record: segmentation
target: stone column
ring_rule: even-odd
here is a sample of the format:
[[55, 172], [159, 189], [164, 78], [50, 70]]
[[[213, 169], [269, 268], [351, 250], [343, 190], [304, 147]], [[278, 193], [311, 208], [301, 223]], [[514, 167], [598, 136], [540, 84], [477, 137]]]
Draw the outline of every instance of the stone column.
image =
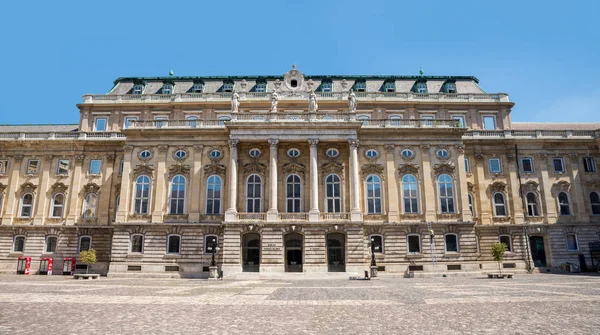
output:
[[188, 221], [194, 223], [200, 221], [200, 209], [203, 202], [202, 195], [206, 192], [202, 192], [201, 185], [205, 185], [202, 181], [202, 162], [204, 145], [198, 144], [193, 146], [193, 167], [190, 176], [190, 181], [189, 183], [191, 191], [190, 200], [190, 210], [189, 214]]
[[269, 165], [270, 173], [270, 199], [269, 203], [270, 205], [269, 209], [267, 213], [267, 222], [276, 222], [278, 219], [278, 210], [277, 206], [278, 200], [278, 172], [277, 168], [278, 160], [278, 149], [279, 139], [269, 139], [268, 142], [270, 146], [270, 167]]
[[362, 221], [362, 213], [360, 209], [360, 179], [358, 169], [358, 153], [359, 139], [348, 139], [350, 147], [350, 179], [351, 185], [350, 189], [351, 193], [351, 221], [355, 222]]
[[456, 203], [456, 207], [458, 207], [463, 221], [468, 222], [472, 221], [472, 216], [469, 208], [467, 179], [466, 175], [465, 158], [464, 152], [465, 150], [464, 145], [460, 144], [456, 145], [457, 161], [457, 175], [456, 196], [460, 201]]
[[230, 139], [229, 142], [230, 155], [229, 170], [229, 178], [228, 182], [229, 186], [228, 198], [229, 202], [229, 207], [225, 213], [225, 222], [231, 222], [236, 221], [237, 209], [237, 173], [238, 155], [238, 151], [239, 139]]
[[386, 153], [386, 173], [388, 208], [388, 222], [399, 222], [399, 212], [398, 189], [398, 181], [395, 174], [395, 145], [389, 144], [384, 146]]
[[76, 223], [81, 215], [80, 214], [78, 208], [78, 204], [80, 189], [81, 181], [82, 167], [85, 157], [84, 155], [76, 155], [75, 158], [73, 175], [71, 180], [69, 200], [68, 203], [68, 208], [67, 225], [72, 225]]
[[121, 180], [121, 185], [119, 207], [117, 211], [116, 223], [126, 223], [129, 211], [131, 199], [130, 200], [131, 180], [131, 164], [133, 152], [133, 146], [129, 145], [125, 145], [123, 148], [124, 153], [123, 164], [123, 168]]
[[318, 189], [319, 185], [318, 180], [318, 174], [317, 151], [318, 147], [319, 139], [310, 139], [308, 140], [310, 147], [310, 187], [311, 191], [310, 196], [310, 201], [309, 222], [316, 222], [320, 221], [320, 212], [318, 204], [319, 199], [319, 195]]
[[556, 202], [552, 194], [552, 181], [550, 180], [547, 161], [547, 157], [545, 154], [541, 154], [537, 157], [540, 159], [540, 171], [541, 175], [540, 186], [540, 196], [538, 200], [538, 204], [540, 215], [545, 216], [545, 222], [551, 223], [555, 223], [557, 219], [557, 213]]
[[164, 206], [165, 202], [165, 188], [169, 193], [168, 187], [169, 183], [167, 180], [165, 183], [166, 162], [166, 158], [168, 149], [168, 145], [158, 145], [158, 151], [159, 153], [157, 163], [157, 169], [155, 181], [153, 186], [154, 192], [154, 203], [152, 215], [152, 223], [163, 223], [163, 214], [165, 214]]
[[485, 169], [488, 163], [489, 164], [482, 152], [476, 152], [475, 155], [475, 183], [477, 190], [477, 194], [479, 205], [478, 211], [476, 213], [480, 220], [480, 224], [492, 224], [492, 213], [491, 200], [488, 196], [486, 184], [487, 184], [485, 173]]
[[584, 195], [582, 182], [579, 170], [579, 155], [575, 153], [569, 155], [570, 166], [570, 170], [568, 170], [570, 173], [571, 184], [570, 189], [570, 202], [572, 214], [575, 216], [579, 223], [590, 220], [586, 213], [586, 207], [589, 202]]
[[[35, 212], [34, 222], [33, 220], [34, 225], [39, 225], [44, 224], [45, 218], [49, 216], [49, 207], [52, 202], [52, 194], [48, 195], [50, 196], [48, 199], [47, 191], [49, 188], [49, 172], [52, 165], [53, 155], [46, 155], [41, 165], [41, 176], [39, 186], [37, 190], [37, 194], [36, 205], [37, 209]], [[64, 215], [64, 208], [63, 206], [63, 217]]]
[[431, 222], [436, 221], [437, 215], [437, 193], [435, 190], [435, 185], [437, 185], [437, 177], [432, 175], [432, 171], [430, 157], [430, 144], [423, 144], [419, 147], [421, 148], [422, 168], [422, 179], [423, 191], [424, 209], [423, 207], [426, 222]]
[[[512, 208], [514, 215], [514, 224], [520, 224], [524, 223], [524, 215], [523, 211], [522, 200], [519, 194], [520, 188], [517, 172], [518, 167], [518, 163], [515, 163], [515, 156], [511, 152], [507, 152], [507, 162], [509, 175], [510, 187], [510, 197], [507, 198], [507, 203], [509, 203]], [[508, 199], [513, 200], [509, 202]]]
[[111, 220], [110, 215], [110, 210], [112, 199], [113, 199], [111, 190], [113, 186], [112, 183], [114, 167], [116, 159], [116, 154], [108, 154], [103, 162], [102, 166], [103, 170], [99, 194], [98, 195], [97, 211], [98, 221], [99, 224], [104, 225], [109, 224]]
[[20, 174], [23, 158], [23, 154], [18, 154], [13, 156], [14, 167], [9, 164], [10, 171], [6, 171], [10, 173], [10, 180], [6, 189], [5, 197], [6, 203], [5, 215], [3, 220], [3, 224], [12, 224], [13, 220], [18, 214], [19, 210], [18, 206], [21, 194], [20, 193], [20, 189], [19, 180]]

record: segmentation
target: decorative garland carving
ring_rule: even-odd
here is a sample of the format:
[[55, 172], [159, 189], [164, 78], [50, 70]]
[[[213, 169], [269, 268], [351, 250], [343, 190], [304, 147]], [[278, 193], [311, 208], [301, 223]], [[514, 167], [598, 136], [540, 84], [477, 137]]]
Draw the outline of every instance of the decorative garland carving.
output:
[[141, 175], [148, 175], [152, 180], [154, 172], [154, 168], [152, 165], [146, 164], [141, 164], [136, 166], [133, 170], [133, 175], [134, 179], [140, 176]]
[[384, 177], [383, 178], [384, 167], [380, 164], [371, 163], [363, 165], [361, 171], [363, 179], [367, 177], [368, 175], [372, 174], [379, 175], [382, 179], [383, 181]]
[[403, 164], [400, 164], [397, 169], [397, 173], [399, 178], [406, 174], [411, 174], [418, 175], [419, 170], [419, 166], [417, 164], [413, 163], [407, 163]]
[[474, 184], [470, 182], [467, 182], [468, 190], [469, 193], [474, 193]]
[[454, 174], [455, 168], [455, 166], [453, 162], [441, 162], [443, 163], [436, 164], [433, 166], [433, 170], [434, 170], [436, 175], [446, 174], [450, 174], [450, 175]]
[[391, 154], [394, 153], [395, 147], [395, 145], [393, 144], [386, 144], [384, 145], [384, 149], [387, 153]]
[[321, 166], [322, 175], [325, 176], [334, 173], [341, 175], [342, 175], [344, 170], [344, 165], [341, 163], [333, 162], [329, 162], [324, 164]]
[[292, 162], [283, 165], [282, 170], [285, 175], [294, 174], [296, 174], [304, 176], [305, 170], [305, 166], [302, 164], [294, 162]]
[[21, 192], [22, 194], [27, 193], [35, 193], [37, 186], [30, 182], [25, 182], [25, 183], [21, 185]]
[[0, 184], [0, 194], [4, 193], [4, 191], [7, 187], [8, 186], [1, 183]]
[[477, 161], [483, 161], [485, 157], [483, 153], [479, 152], [477, 153], [475, 153], [474, 156]]
[[126, 145], [124, 146], [123, 147], [123, 151], [126, 152], [132, 152], [134, 147], [131, 145]]
[[256, 160], [252, 160], [250, 163], [244, 164], [243, 169], [243, 173], [247, 175], [248, 174], [258, 173], [264, 176], [265, 174], [266, 169], [266, 165], [262, 163], [260, 163]]
[[226, 169], [225, 165], [217, 163], [218, 162], [212, 162], [214, 163], [205, 166], [204, 169], [204, 175], [208, 177], [208, 176], [213, 175], [218, 175], [224, 177], [226, 174]]
[[[50, 188], [52, 194], [57, 193], [66, 193], [68, 189], [68, 186], [61, 182], [56, 182], [51, 186], [51, 190]], [[1, 186], [0, 188], [0, 193], [1, 191]]]
[[94, 183], [89, 183], [85, 185], [84, 186], [84, 193], [87, 194], [93, 193], [96, 194], [99, 192], [100, 188], [100, 186]]
[[459, 144], [455, 146], [457, 152], [461, 154], [464, 154], [465, 150], [465, 149], [464, 145]]
[[113, 163], [115, 161], [116, 157], [116, 155], [114, 154], [110, 154], [106, 156], [106, 161], [110, 163]]
[[189, 165], [177, 164], [176, 164], [169, 167], [168, 178], [170, 181], [174, 176], [178, 175], [182, 175], [189, 179], [190, 169], [191, 169]]
[[523, 194], [526, 194], [530, 192], [534, 192], [537, 193], [539, 184], [535, 181], [528, 181], [522, 185], [522, 188]]
[[567, 192], [569, 192], [570, 184], [569, 182], [565, 180], [562, 180], [557, 182], [552, 186], [553, 192], [555, 195], [562, 191]]
[[500, 192], [504, 193], [506, 189], [507, 184], [505, 182], [501, 181], [495, 181], [494, 183], [490, 184], [489, 188], [492, 193], [495, 192]]

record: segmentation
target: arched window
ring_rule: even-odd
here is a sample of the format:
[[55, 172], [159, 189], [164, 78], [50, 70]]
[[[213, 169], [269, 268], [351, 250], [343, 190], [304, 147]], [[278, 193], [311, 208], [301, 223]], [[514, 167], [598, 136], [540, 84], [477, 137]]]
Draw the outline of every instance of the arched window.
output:
[[334, 174], [326, 176], [326, 212], [332, 213], [336, 213], [341, 212], [341, 181], [339, 176]]
[[150, 179], [147, 175], [142, 175], [137, 178], [136, 183], [135, 195], [134, 202], [134, 214], [149, 214], [150, 185]]
[[181, 236], [179, 235], [168, 235], [167, 238], [167, 254], [180, 254], [181, 246]]
[[13, 252], [24, 252], [25, 240], [26, 239], [25, 236], [15, 236], [13, 244]]
[[404, 213], [411, 214], [416, 214], [419, 212], [418, 205], [418, 189], [417, 180], [415, 176], [411, 174], [407, 174], [402, 177], [402, 193], [403, 199]]
[[90, 249], [91, 247], [92, 237], [90, 236], [80, 236], [79, 239], [79, 243], [78, 252], [86, 251]]
[[497, 216], [506, 216], [506, 205], [505, 201], [504, 194], [500, 192], [496, 192], [493, 196], [494, 206], [494, 215]]
[[294, 213], [301, 212], [301, 178], [297, 175], [289, 175], [286, 180], [286, 212], [290, 213]]
[[441, 174], [438, 178], [438, 187], [441, 213], [454, 213], [455, 211], [454, 199], [453, 186], [453, 182], [451, 177], [447, 174]]
[[206, 190], [206, 214], [211, 215], [220, 214], [221, 210], [221, 201], [222, 185], [222, 181], [220, 177], [216, 175], [212, 175], [207, 179]]
[[539, 212], [536, 193], [530, 192], [526, 194], [527, 210], [528, 216], [535, 217], [539, 216]]
[[473, 195], [469, 193], [468, 196], [469, 205], [469, 209], [472, 215], [472, 217], [476, 217], [475, 207], [474, 204], [474, 200]]
[[173, 215], [180, 215], [184, 214], [185, 201], [186, 191], [186, 178], [181, 175], [177, 175], [172, 178], [170, 200], [169, 213]]
[[367, 202], [367, 208], [368, 214], [382, 214], [382, 206], [381, 183], [381, 179], [376, 175], [369, 175], [366, 179], [366, 184], [367, 190], [366, 194]]
[[51, 217], [56, 218], [62, 218], [64, 213], [64, 194], [60, 193], [58, 193], [53, 196], [52, 200]]
[[459, 252], [459, 239], [457, 234], [451, 233], [449, 233], [444, 236], [445, 246], [445, 251], [448, 252]]
[[33, 199], [33, 194], [29, 193], [22, 195], [21, 200], [20, 213], [20, 217], [27, 218], [28, 218], [32, 217]]
[[600, 195], [596, 192], [591, 192], [590, 195], [590, 200], [592, 212], [593, 215], [600, 215]]
[[91, 193], [86, 196], [84, 203], [83, 210], [83, 217], [86, 218], [95, 218], [97, 214], [97, 196], [95, 193]]
[[560, 192], [558, 195], [558, 199], [560, 210], [560, 215], [571, 215], [570, 210], [569, 198], [567, 193], [565, 192]]
[[130, 252], [133, 253], [143, 253], [144, 241], [144, 235], [140, 234], [133, 234], [135, 235], [131, 235]]
[[57, 236], [47, 236], [46, 238], [45, 249], [45, 253], [55, 253], [58, 239]]
[[251, 174], [247, 179], [246, 186], [246, 212], [256, 213], [261, 212], [262, 202], [262, 180], [260, 176], [255, 174]]

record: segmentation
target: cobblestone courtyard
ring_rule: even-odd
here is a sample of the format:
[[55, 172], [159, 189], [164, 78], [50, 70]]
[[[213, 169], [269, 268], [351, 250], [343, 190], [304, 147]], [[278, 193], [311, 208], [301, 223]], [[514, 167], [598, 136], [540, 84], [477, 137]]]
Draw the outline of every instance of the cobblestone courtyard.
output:
[[382, 278], [370, 281], [352, 281], [339, 279], [319, 280], [257, 280], [210, 282], [204, 280], [154, 279], [102, 279], [91, 281], [77, 281], [64, 277], [0, 276], [0, 334], [30, 333], [35, 334], [63, 333], [68, 334], [92, 333], [96, 334], [157, 333], [229, 333], [326, 334], [330, 333], [365, 334], [493, 333], [600, 334], [600, 276], [534, 275], [520, 275], [511, 280], [492, 280], [477, 278], [442, 278], [416, 279]]

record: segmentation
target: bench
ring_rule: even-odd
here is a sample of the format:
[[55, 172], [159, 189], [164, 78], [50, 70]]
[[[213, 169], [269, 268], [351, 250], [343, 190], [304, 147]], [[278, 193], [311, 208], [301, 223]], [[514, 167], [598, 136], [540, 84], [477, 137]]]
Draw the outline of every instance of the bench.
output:
[[98, 274], [74, 274], [73, 277], [75, 279], [98, 279], [100, 275]]
[[489, 273], [487, 274], [488, 278], [493, 278], [502, 279], [507, 278], [512, 279], [514, 274], [512, 273]]

